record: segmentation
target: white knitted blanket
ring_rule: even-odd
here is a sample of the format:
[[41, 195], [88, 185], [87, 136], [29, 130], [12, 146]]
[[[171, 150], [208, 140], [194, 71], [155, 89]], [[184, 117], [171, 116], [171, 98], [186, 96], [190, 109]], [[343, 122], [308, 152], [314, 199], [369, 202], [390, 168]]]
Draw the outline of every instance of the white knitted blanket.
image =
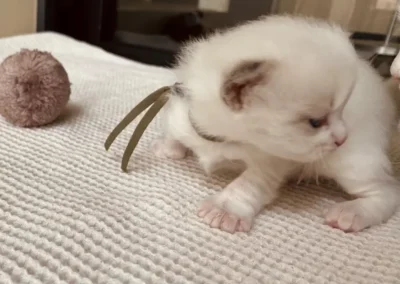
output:
[[67, 112], [59, 122], [39, 129], [23, 129], [14, 127], [0, 120], [0, 283], [205, 283], [380, 283], [385, 284], [400, 283], [400, 213], [396, 214], [389, 222], [357, 234], [347, 234], [324, 225], [322, 211], [346, 197], [332, 186], [303, 185], [285, 189], [276, 204], [261, 214], [250, 233], [238, 233], [233, 235], [212, 229], [202, 223], [196, 215], [196, 208], [203, 198], [222, 188], [229, 181], [224, 177], [207, 177], [192, 158], [181, 162], [156, 159], [148, 149], [151, 140], [159, 134], [158, 124], [154, 123], [146, 132], [132, 158], [128, 174], [120, 171], [121, 157], [134, 125], [119, 137], [109, 152], [104, 151], [103, 143], [112, 129], [137, 102], [150, 92], [163, 85], [173, 83], [174, 79], [170, 71], [136, 63], [114, 56], [96, 48], [59, 35], [49, 34], [23, 36], [0, 40], [0, 60], [22, 48], [36, 48], [52, 52], [66, 67], [72, 83], [72, 97]]

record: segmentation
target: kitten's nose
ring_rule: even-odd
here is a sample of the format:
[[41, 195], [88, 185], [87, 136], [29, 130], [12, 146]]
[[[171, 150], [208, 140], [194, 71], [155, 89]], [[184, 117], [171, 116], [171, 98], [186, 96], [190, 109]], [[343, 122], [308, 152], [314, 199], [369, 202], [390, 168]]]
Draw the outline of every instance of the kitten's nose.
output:
[[343, 121], [333, 117], [331, 120], [331, 137], [333, 141], [336, 145], [338, 147], [344, 144], [346, 140], [348, 135], [346, 127]]
[[336, 146], [340, 147], [339, 146], [343, 145], [347, 138], [345, 135], [344, 137], [338, 138], [335, 139], [335, 142]]

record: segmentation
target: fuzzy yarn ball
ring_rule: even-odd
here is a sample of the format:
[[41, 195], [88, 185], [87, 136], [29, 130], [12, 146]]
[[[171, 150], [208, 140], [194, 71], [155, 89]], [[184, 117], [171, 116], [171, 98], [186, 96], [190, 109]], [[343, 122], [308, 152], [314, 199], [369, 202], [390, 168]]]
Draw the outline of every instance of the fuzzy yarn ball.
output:
[[26, 127], [35, 127], [45, 125], [54, 121], [62, 112], [65, 108], [69, 100], [71, 91], [69, 78], [66, 71], [60, 62], [49, 53], [36, 50], [21, 49], [21, 51], [6, 58], [0, 66], [0, 114], [7, 121], [17, 126]]

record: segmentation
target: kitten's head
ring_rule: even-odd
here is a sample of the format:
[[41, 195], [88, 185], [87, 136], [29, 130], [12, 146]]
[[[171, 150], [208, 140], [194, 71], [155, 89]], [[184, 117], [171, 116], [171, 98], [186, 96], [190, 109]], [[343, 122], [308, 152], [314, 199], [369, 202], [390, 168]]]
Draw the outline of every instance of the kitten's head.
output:
[[[278, 62], [259, 61], [242, 63], [232, 72], [240, 75], [228, 76], [222, 88], [222, 98], [227, 107], [237, 114], [233, 115], [237, 121], [237, 125], [243, 125], [247, 131], [246, 135], [242, 141], [247, 141], [266, 151], [285, 158], [301, 162], [310, 162], [322, 158], [326, 154], [333, 151], [344, 144], [348, 135], [348, 130], [342, 115], [345, 106], [354, 86], [354, 77], [335, 75], [322, 69], [318, 71], [309, 69], [304, 67], [302, 72], [288, 70]], [[330, 79], [326, 76], [335, 76]]]
[[[186, 58], [183, 79], [183, 83], [191, 98], [191, 108], [199, 125], [209, 134], [224, 136], [231, 140], [248, 143], [274, 155], [299, 162], [312, 162], [341, 147], [348, 137], [348, 130], [342, 115], [345, 106], [353, 90], [357, 77], [357, 57], [353, 48], [344, 35], [328, 26], [313, 28], [312, 24], [305, 27], [289, 25], [292, 36], [297, 31], [299, 45], [289, 46], [288, 42], [277, 37], [273, 45], [265, 45], [259, 48], [252, 43], [253, 48], [240, 46], [231, 46], [236, 37], [229, 38], [230, 50], [225, 50], [220, 54], [216, 41], [204, 42], [202, 48], [197, 48], [197, 53], [192, 50], [191, 57]], [[326, 32], [320, 40], [326, 43], [316, 42], [313, 36], [319, 37], [317, 31], [321, 34], [321, 30]], [[287, 31], [286, 24], [286, 35], [291, 36]], [[214, 56], [211, 51], [219, 55]], [[202, 57], [201, 63], [197, 60]]]

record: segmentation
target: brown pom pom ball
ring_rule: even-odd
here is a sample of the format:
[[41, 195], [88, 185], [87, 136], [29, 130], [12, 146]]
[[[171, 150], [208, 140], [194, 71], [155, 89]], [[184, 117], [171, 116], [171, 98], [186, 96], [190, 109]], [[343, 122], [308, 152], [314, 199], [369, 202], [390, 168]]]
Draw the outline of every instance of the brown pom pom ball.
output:
[[69, 100], [71, 90], [68, 75], [62, 64], [49, 53], [36, 50], [30, 50], [24, 49], [19, 52], [6, 58], [0, 66], [0, 115], [4, 117], [7, 121], [15, 125], [23, 127], [35, 127], [51, 123], [62, 113]]

